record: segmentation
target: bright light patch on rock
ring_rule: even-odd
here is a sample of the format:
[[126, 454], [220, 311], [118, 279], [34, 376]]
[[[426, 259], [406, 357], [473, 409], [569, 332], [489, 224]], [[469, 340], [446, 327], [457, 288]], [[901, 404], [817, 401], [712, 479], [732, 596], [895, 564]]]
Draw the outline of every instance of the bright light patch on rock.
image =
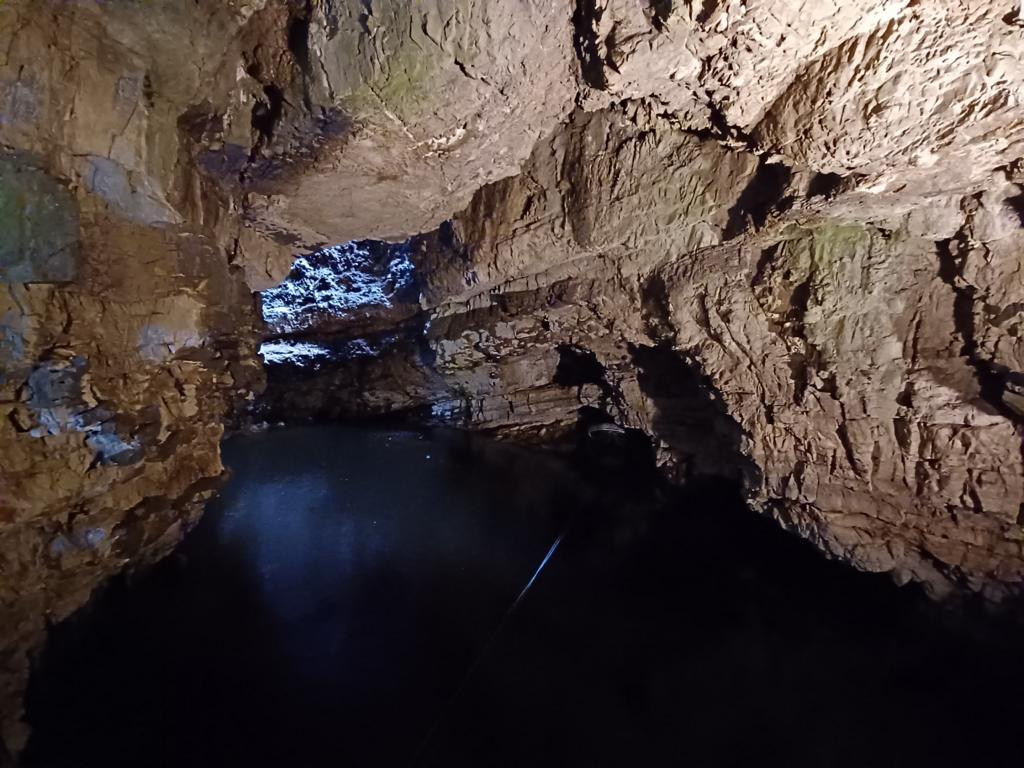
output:
[[95, 402], [88, 394], [86, 380], [88, 364], [84, 358], [77, 357], [69, 361], [56, 361], [37, 367], [29, 377], [27, 384], [29, 396], [27, 404], [34, 415], [35, 424], [27, 430], [32, 437], [43, 438], [73, 432], [84, 434], [86, 443], [95, 455], [95, 460], [102, 464], [129, 464], [139, 460], [140, 445], [136, 439], [123, 437], [118, 432], [113, 413]]
[[140, 329], [137, 343], [140, 356], [149, 363], [160, 363], [166, 361], [183, 349], [203, 346], [204, 339], [200, 330], [203, 305], [188, 295], [178, 295], [158, 300], [152, 318]]
[[259, 354], [266, 365], [286, 365], [316, 369], [326, 363], [361, 358], [376, 357], [381, 351], [365, 339], [357, 339], [333, 345], [322, 344], [313, 342], [283, 339], [265, 342], [261, 345]]
[[407, 246], [393, 246], [383, 243], [353, 242], [329, 248], [298, 258], [288, 278], [279, 286], [262, 293], [264, 319], [274, 334], [296, 333], [311, 329], [324, 317], [343, 319], [371, 316], [374, 312], [389, 308], [413, 283], [414, 271]]
[[265, 364], [292, 365], [307, 367], [333, 359], [333, 353], [328, 347], [315, 343], [292, 341], [273, 341], [262, 344], [259, 353]]

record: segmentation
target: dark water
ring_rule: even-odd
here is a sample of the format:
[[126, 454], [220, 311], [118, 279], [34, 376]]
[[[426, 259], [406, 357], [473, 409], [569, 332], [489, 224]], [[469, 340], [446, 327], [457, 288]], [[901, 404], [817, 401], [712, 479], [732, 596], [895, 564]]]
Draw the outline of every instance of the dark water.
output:
[[[228, 441], [225, 458], [236, 474], [228, 489], [175, 555], [133, 578], [116, 582], [79, 616], [56, 628], [36, 668], [28, 703], [34, 733], [25, 763], [48, 768], [106, 766], [635, 766], [1019, 766], [1024, 764], [1024, 646], [1010, 619], [990, 620], [978, 611], [938, 612], [916, 592], [835, 564], [746, 510], [728, 489], [708, 487], [668, 496], [648, 477], [605, 469], [582, 480], [554, 458], [453, 435], [320, 427], [279, 431]], [[564, 539], [513, 612], [508, 611], [563, 531]]]

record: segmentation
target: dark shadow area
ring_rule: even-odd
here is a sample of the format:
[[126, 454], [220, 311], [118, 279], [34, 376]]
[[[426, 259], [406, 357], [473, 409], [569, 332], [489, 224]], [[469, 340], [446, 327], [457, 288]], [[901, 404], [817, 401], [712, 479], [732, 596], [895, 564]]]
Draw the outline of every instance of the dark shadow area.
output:
[[[1008, 390], [1016, 392], [1024, 388], [1024, 375], [994, 361], [982, 356], [977, 337], [975, 306], [979, 299], [977, 288], [968, 282], [961, 280], [969, 248], [968, 244], [958, 238], [940, 242], [937, 251], [939, 262], [939, 276], [950, 288], [954, 294], [952, 314], [954, 325], [963, 342], [960, 353], [974, 370], [982, 400], [995, 411], [1020, 427], [1024, 426], [1024, 417], [1005, 402], [1004, 395]], [[965, 391], [964, 395], [967, 400], [973, 399], [973, 393]], [[997, 323], [1000, 317], [996, 316], [991, 319]], [[1010, 317], [1014, 312], [1014, 308], [1010, 307]]]
[[831, 198], [840, 192], [844, 185], [844, 178], [838, 174], [832, 173], [823, 172], [819, 173], [815, 173], [809, 184], [807, 192], [807, 197], [822, 197]]
[[[225, 458], [236, 474], [225, 493], [173, 557], [109, 588], [86, 610], [54, 629], [33, 677], [28, 703], [34, 734], [25, 760], [28, 766], [446, 766], [750, 766], [885, 768], [1018, 765], [1024, 682], [1020, 628], [1011, 616], [991, 617], [976, 606], [944, 611], [913, 589], [833, 563], [746, 507], [735, 483], [693, 483], [680, 492], [655, 481], [649, 467], [622, 460], [589, 467], [586, 481], [563, 460], [459, 435], [311, 426], [229, 440]], [[607, 429], [607, 445], [632, 452], [629, 432], [596, 419], [588, 429]], [[644, 366], [676, 365], [656, 349], [636, 352]], [[664, 399], [692, 392], [690, 378], [679, 389], [652, 393]]]
[[1009, 197], [1005, 200], [1005, 204], [1017, 219], [1021, 227], [1024, 227], [1024, 194]]
[[749, 487], [757, 487], [759, 469], [742, 451], [743, 430], [730, 414], [720, 394], [696, 363], [688, 361], [667, 342], [655, 346], [631, 346], [631, 353], [638, 370], [638, 382], [642, 391], [654, 402], [657, 410], [652, 430], [672, 448], [680, 463], [675, 479], [680, 481], [697, 477], [719, 476]]
[[620, 427], [605, 410], [590, 406], [579, 407], [575, 433], [574, 467], [588, 483], [596, 478], [604, 479], [610, 471], [618, 475], [628, 474], [632, 482], [657, 486], [663, 482], [656, 465], [656, 459], [650, 439], [642, 430]]
[[764, 226], [772, 212], [788, 210], [792, 203], [792, 197], [786, 194], [793, 172], [786, 165], [769, 163], [762, 160], [755, 173], [740, 195], [730, 212], [725, 234], [726, 240], [735, 237], [748, 229], [758, 229]]
[[696, 18], [697, 24], [706, 24], [710, 19], [712, 15], [718, 8], [722, 4], [720, 0], [703, 0], [701, 4], [701, 9]]
[[602, 385], [605, 380], [605, 368], [598, 360], [594, 352], [568, 344], [560, 344], [557, 349], [559, 356], [559, 360], [553, 379], [555, 384], [568, 387], [578, 387], [588, 384]]
[[581, 73], [587, 85], [599, 90], [607, 88], [607, 81], [604, 71], [603, 62], [600, 54], [596, 29], [603, 15], [603, 8], [594, 0], [576, 0], [572, 20], [574, 31], [574, 46], [580, 65]]
[[622, 487], [613, 483], [574, 526], [561, 549], [458, 700], [453, 702], [416, 766], [752, 766], [886, 768], [1016, 764], [1023, 705], [1021, 698], [1020, 630], [1009, 619], [1005, 628], [983, 616], [944, 612], [913, 589], [896, 589], [886, 577], [859, 573], [823, 559], [801, 540], [783, 534], [767, 520], [752, 516], [730, 484], [702, 483], [676, 494]]
[[653, 26], [659, 31], [665, 31], [666, 27], [666, 23], [670, 17], [673, 9], [674, 0], [649, 0], [647, 12]]

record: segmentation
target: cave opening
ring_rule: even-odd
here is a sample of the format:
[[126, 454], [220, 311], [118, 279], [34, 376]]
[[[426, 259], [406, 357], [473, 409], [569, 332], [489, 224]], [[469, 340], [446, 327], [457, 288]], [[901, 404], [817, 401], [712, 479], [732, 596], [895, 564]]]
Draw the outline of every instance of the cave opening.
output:
[[420, 303], [420, 278], [411, 258], [411, 242], [355, 241], [298, 256], [288, 276], [278, 285], [259, 293], [263, 330], [259, 354], [267, 374], [267, 387], [246, 417], [253, 423], [297, 423], [321, 420], [423, 420], [430, 415], [431, 394], [439, 387], [429, 365], [430, 350], [424, 338], [428, 322]]

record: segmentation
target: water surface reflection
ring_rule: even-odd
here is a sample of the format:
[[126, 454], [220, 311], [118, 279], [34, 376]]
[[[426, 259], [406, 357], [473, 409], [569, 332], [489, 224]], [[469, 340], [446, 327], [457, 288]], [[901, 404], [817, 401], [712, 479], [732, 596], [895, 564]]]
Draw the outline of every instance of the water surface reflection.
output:
[[[106, 766], [517, 766], [883, 766], [1018, 765], [1024, 679], [1019, 628], [1009, 615], [995, 622], [978, 610], [942, 613], [916, 592], [822, 559], [813, 549], [750, 512], [730, 489], [709, 487], [668, 494], [646, 475], [603, 467], [583, 480], [554, 458], [457, 435], [320, 427], [277, 431], [229, 441], [225, 455], [236, 476], [177, 554], [128, 582], [120, 580], [79, 616], [56, 629], [33, 678], [28, 707], [34, 731], [26, 763], [47, 768]], [[507, 612], [561, 533], [565, 538], [514, 613]]]

